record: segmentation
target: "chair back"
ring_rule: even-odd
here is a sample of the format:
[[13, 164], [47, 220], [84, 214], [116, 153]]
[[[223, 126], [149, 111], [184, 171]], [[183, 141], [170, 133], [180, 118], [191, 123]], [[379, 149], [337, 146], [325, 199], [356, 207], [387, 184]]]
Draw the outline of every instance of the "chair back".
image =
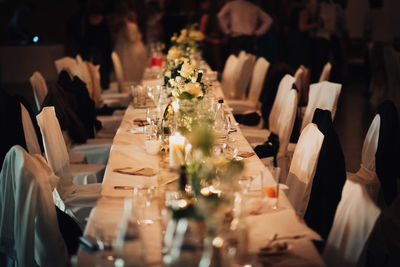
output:
[[90, 62], [86, 62], [89, 72], [91, 76], [93, 91], [92, 99], [95, 103], [95, 108], [98, 109], [102, 108], [104, 104], [102, 96], [102, 92], [100, 78], [100, 73], [99, 71], [100, 65], [94, 65], [94, 64]]
[[30, 156], [21, 146], [13, 146], [6, 155], [0, 175], [0, 251], [6, 255], [12, 265], [19, 266], [67, 266], [68, 260], [67, 250], [63, 239], [59, 231], [56, 211], [52, 197], [52, 192], [55, 186], [58, 182], [58, 179], [47, 165], [45, 161], [41, 155]]
[[91, 76], [90, 71], [85, 61], [84, 62], [82, 58], [79, 54], [76, 56], [77, 68], [78, 72], [74, 74], [77, 75], [86, 85], [86, 87], [88, 91], [90, 98], [93, 99], [93, 93], [94, 93], [92, 77]]
[[41, 154], [41, 151], [36, 132], [31, 119], [30, 115], [28, 111], [22, 103], [20, 103], [21, 109], [21, 118], [24, 134], [26, 145], [29, 153], [32, 154]]
[[303, 217], [305, 213], [308, 203], [311, 191], [311, 188], [315, 172], [322, 143], [324, 139], [324, 135], [318, 129], [317, 125], [310, 122], [301, 133], [300, 137], [295, 149], [286, 182], [290, 189], [287, 196], [299, 216]]
[[332, 228], [329, 234], [323, 254], [324, 262], [329, 266], [356, 266], [365, 244], [370, 234], [381, 211], [375, 204], [366, 191], [362, 184], [347, 179], [343, 188], [342, 196], [336, 211]]
[[322, 82], [310, 85], [309, 95], [308, 99], [308, 103], [303, 119], [302, 123], [301, 130], [305, 128], [312, 120], [314, 113], [317, 108], [330, 111], [332, 115], [332, 120], [334, 119], [337, 107], [338, 100], [341, 92], [342, 85], [337, 83], [325, 82]]
[[57, 73], [58, 74], [63, 70], [67, 71], [71, 78], [74, 76], [77, 71], [77, 60], [71, 57], [64, 57], [54, 61]]
[[276, 128], [273, 127], [268, 130], [277, 134], [279, 138], [279, 153], [284, 154], [286, 153], [290, 138], [293, 128], [296, 116], [297, 107], [298, 101], [298, 92], [292, 89], [288, 92], [286, 100], [284, 105], [283, 105], [278, 117]]
[[265, 78], [270, 64], [265, 58], [261, 57], [259, 58], [258, 58], [254, 66], [254, 67], [251, 79], [249, 92], [248, 96], [248, 100], [255, 104], [254, 105], [254, 106], [258, 106], [260, 95], [262, 91], [264, 83]]
[[124, 76], [122, 64], [120, 60], [119, 56], [114, 50], [111, 55], [112, 60], [115, 74], [119, 89], [120, 92], [124, 92], [123, 91]]
[[239, 64], [237, 64], [237, 70], [236, 75], [233, 76], [234, 81], [235, 85], [235, 93], [234, 98], [237, 99], [245, 99], [246, 95], [246, 91], [250, 81], [254, 66], [254, 65], [256, 58], [254, 55], [250, 54], [245, 54], [245, 56], [239, 57]]
[[299, 91], [300, 92], [302, 90], [303, 86], [304, 74], [305, 74], [304, 70], [301, 65], [296, 71], [294, 75], [294, 84]]
[[236, 71], [237, 65], [239, 61], [237, 57], [234, 54], [230, 55], [226, 61], [222, 76], [221, 84], [225, 97], [229, 98], [233, 98], [235, 93], [234, 82], [234, 76], [237, 75]]
[[37, 121], [41, 131], [46, 158], [49, 165], [56, 175], [60, 175], [68, 171], [70, 166], [69, 161], [69, 155], [67, 149], [59, 123], [56, 115], [54, 106], [50, 106], [48, 107], [44, 107], [41, 112], [37, 116]]
[[44, 78], [41, 74], [41, 73], [37, 71], [33, 73], [33, 74], [30, 78], [30, 83], [33, 89], [33, 92], [36, 105], [38, 111], [42, 110], [41, 109], [42, 104], [48, 92], [48, 90], [46, 82]]
[[276, 129], [277, 127], [277, 123], [280, 111], [285, 102], [288, 92], [292, 89], [294, 81], [294, 79], [291, 75], [287, 74], [282, 78], [282, 79], [279, 84], [274, 102], [272, 106], [271, 111], [269, 117], [269, 128]]
[[331, 71], [332, 67], [331, 63], [329, 62], [327, 62], [324, 66], [319, 79], [319, 82], [328, 81], [329, 81]]

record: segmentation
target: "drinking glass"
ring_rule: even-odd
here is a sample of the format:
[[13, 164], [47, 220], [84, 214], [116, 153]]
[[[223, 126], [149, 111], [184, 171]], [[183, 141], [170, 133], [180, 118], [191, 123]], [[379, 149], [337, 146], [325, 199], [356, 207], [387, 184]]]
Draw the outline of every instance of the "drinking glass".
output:
[[155, 187], [135, 187], [133, 192], [134, 202], [137, 209], [137, 220], [138, 224], [143, 225], [150, 225], [154, 223], [154, 219], [151, 215], [151, 213], [152, 203], [156, 195], [155, 190], [156, 192]]
[[262, 171], [261, 175], [262, 174], [261, 180], [263, 197], [267, 199], [273, 210], [277, 210], [279, 209], [278, 205], [279, 193], [279, 182], [280, 168], [278, 167], [271, 167], [270, 171], [274, 179], [275, 180], [271, 181], [270, 177], [266, 176]]

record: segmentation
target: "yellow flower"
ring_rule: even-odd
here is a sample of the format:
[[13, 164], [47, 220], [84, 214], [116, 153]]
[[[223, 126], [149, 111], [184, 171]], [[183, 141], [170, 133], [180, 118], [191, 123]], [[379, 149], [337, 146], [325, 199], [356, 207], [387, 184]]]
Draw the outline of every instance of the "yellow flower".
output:
[[193, 83], [192, 82], [185, 84], [184, 89], [184, 91], [185, 91], [189, 93], [195, 97], [201, 96], [202, 94], [202, 89], [200, 84], [196, 82], [197, 83]]
[[186, 78], [191, 78], [192, 75], [195, 70], [195, 66], [189, 63], [187, 59], [182, 66], [180, 72], [179, 70], [180, 75]]
[[171, 47], [168, 52], [167, 59], [174, 60], [174, 59], [178, 59], [180, 56], [180, 51], [179, 49], [175, 47]]

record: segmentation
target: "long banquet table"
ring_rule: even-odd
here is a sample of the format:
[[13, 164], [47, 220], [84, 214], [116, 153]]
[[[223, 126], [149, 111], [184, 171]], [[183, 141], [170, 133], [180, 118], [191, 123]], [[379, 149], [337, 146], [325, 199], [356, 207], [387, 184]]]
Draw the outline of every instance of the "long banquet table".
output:
[[[102, 193], [100, 198], [91, 213], [83, 235], [95, 237], [97, 229], [102, 229], [104, 236], [114, 238], [124, 213], [125, 198], [132, 197], [133, 190], [116, 190], [114, 186], [141, 186], [146, 187], [158, 185], [161, 173], [152, 177], [139, 176], [123, 174], [114, 171], [115, 168], [130, 167], [138, 168], [147, 167], [157, 170], [159, 169], [159, 160], [157, 155], [150, 155], [146, 153], [144, 144], [145, 138], [145, 133], [135, 133], [131, 131], [135, 126], [133, 120], [146, 118], [146, 109], [135, 109], [131, 104], [127, 109], [120, 126], [114, 138], [102, 185]], [[256, 255], [260, 248], [266, 245], [274, 235], [288, 237], [287, 241], [289, 245], [287, 252], [278, 256], [272, 255], [267, 262], [273, 266], [324, 266], [324, 262], [313, 245], [311, 239], [317, 239], [318, 235], [308, 228], [301, 220], [297, 218], [294, 211], [282, 189], [279, 194], [279, 211], [273, 211], [266, 209], [262, 215], [250, 215], [246, 217], [249, 235], [248, 240], [248, 246], [249, 254], [254, 256], [253, 258], [257, 259]], [[161, 227], [157, 205], [152, 205], [151, 214], [154, 218], [155, 223], [139, 227], [144, 242], [145, 252], [145, 266], [163, 266], [161, 248], [162, 240]], [[260, 186], [260, 172], [273, 182], [273, 178], [270, 172], [256, 155], [243, 159], [245, 163], [245, 169], [243, 175], [254, 177], [251, 191], [256, 191]], [[77, 258], [77, 266], [97, 266], [99, 260], [95, 253], [80, 247]], [[240, 152], [252, 152], [253, 150], [240, 131], [238, 126], [238, 131], [230, 134], [236, 141]], [[222, 96], [219, 82], [214, 82], [215, 94]], [[257, 201], [249, 202], [249, 209], [254, 206]]]

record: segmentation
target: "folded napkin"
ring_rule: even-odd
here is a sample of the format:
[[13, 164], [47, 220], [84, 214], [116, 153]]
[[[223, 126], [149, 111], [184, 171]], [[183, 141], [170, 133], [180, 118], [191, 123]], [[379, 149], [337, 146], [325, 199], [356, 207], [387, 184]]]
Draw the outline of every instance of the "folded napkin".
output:
[[144, 168], [138, 169], [136, 170], [130, 167], [124, 167], [120, 168], [116, 168], [112, 171], [117, 172], [123, 174], [132, 175], [149, 176], [153, 176], [157, 173], [151, 168]]
[[134, 125], [137, 125], [141, 127], [149, 125], [149, 122], [145, 119], [136, 119], [133, 121]]
[[253, 152], [240, 152], [236, 155], [239, 157], [244, 158], [248, 158], [256, 154]]
[[277, 239], [287, 239], [300, 237], [312, 240], [322, 240], [320, 236], [306, 225], [296, 214], [294, 210], [290, 209], [284, 209], [278, 211], [255, 216], [246, 216], [245, 219], [249, 233], [249, 243], [250, 245], [249, 250], [254, 253], [258, 252], [261, 248], [266, 246], [275, 235]]

